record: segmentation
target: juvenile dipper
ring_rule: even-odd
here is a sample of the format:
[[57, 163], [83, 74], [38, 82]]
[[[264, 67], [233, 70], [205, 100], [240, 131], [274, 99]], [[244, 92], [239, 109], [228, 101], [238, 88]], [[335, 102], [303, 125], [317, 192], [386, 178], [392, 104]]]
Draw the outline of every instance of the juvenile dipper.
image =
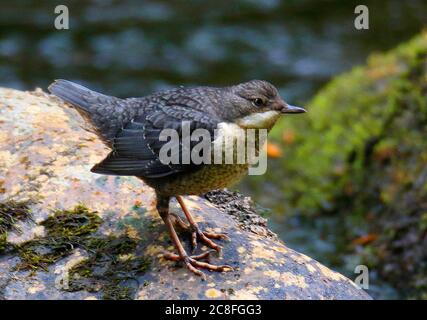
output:
[[[49, 86], [49, 91], [75, 108], [88, 122], [99, 137], [112, 151], [104, 160], [92, 168], [92, 172], [101, 174], [138, 177], [155, 190], [157, 203], [156, 207], [168, 230], [178, 253], [165, 253], [165, 258], [176, 261], [183, 261], [188, 268], [197, 275], [205, 277], [200, 267], [213, 271], [225, 271], [233, 269], [227, 265], [215, 265], [200, 261], [209, 257], [210, 251], [197, 255], [189, 256], [182, 245], [174, 228], [174, 222], [192, 231], [192, 245], [196, 248], [197, 238], [219, 253], [222, 248], [210, 239], [228, 239], [226, 235], [203, 231], [199, 227], [185, 205], [182, 195], [199, 195], [215, 189], [227, 187], [236, 182], [247, 173], [249, 164], [197, 164], [190, 158], [190, 163], [166, 164], [160, 158], [161, 148], [168, 142], [161, 138], [162, 129], [172, 129], [183, 136], [182, 123], [189, 123], [190, 133], [197, 129], [206, 129], [210, 134], [212, 145], [219, 136], [213, 133], [218, 131], [220, 135], [232, 135], [248, 129], [271, 129], [281, 114], [307, 112], [303, 108], [292, 106], [283, 101], [275, 87], [266, 81], [255, 80], [228, 87], [206, 87], [178, 88], [159, 92], [143, 97], [122, 99], [101, 94], [67, 80], [57, 80]], [[179, 217], [169, 212], [169, 201], [173, 196], [177, 199], [189, 223], [185, 224]], [[180, 156], [186, 149], [180, 144], [173, 150]]]

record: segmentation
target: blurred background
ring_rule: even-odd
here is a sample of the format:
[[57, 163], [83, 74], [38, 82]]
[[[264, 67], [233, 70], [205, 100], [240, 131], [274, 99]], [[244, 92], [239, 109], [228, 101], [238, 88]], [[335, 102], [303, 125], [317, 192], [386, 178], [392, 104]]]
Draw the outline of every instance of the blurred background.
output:
[[[409, 49], [402, 49], [395, 54], [400, 58], [378, 57], [375, 53], [388, 51], [420, 34], [427, 23], [427, 2], [423, 0], [399, 1], [363, 1], [369, 8], [370, 30], [355, 30], [354, 23], [356, 1], [277, 0], [197, 1], [26, 1], [17, 0], [0, 3], [0, 86], [28, 90], [39, 87], [45, 90], [53, 79], [64, 78], [83, 84], [95, 90], [120, 97], [141, 96], [153, 91], [181, 85], [229, 85], [252, 79], [263, 79], [274, 83], [289, 103], [306, 106], [311, 115], [284, 119], [273, 132], [269, 152], [269, 174], [258, 177], [248, 177], [236, 188], [253, 197], [263, 214], [269, 217], [271, 227], [291, 247], [354, 279], [356, 264], [367, 264], [371, 271], [370, 294], [377, 298], [427, 298], [426, 249], [427, 206], [423, 205], [427, 186], [423, 163], [417, 163], [424, 146], [421, 141], [426, 128], [425, 123], [399, 122], [391, 105], [411, 100], [410, 107], [418, 112], [425, 104], [425, 36]], [[407, 160], [403, 163], [417, 169], [386, 196], [381, 188], [384, 184], [391, 189], [389, 175], [375, 175], [393, 166], [393, 157]], [[70, 17], [70, 30], [55, 30], [54, 25], [54, 7], [60, 4], [68, 5]], [[408, 184], [418, 187], [410, 199], [402, 200], [396, 195], [408, 192]], [[403, 158], [399, 146], [403, 144], [416, 154]], [[394, 130], [410, 124], [417, 136]], [[352, 71], [344, 78], [335, 80], [324, 89], [324, 85], [340, 73]], [[377, 73], [352, 67], [364, 64], [371, 55], [367, 68]], [[417, 91], [418, 97], [398, 95]], [[392, 131], [395, 139], [381, 139]], [[363, 126], [354, 126], [362, 116]], [[372, 165], [368, 160], [383, 157]], [[405, 174], [404, 164], [396, 164], [400, 169]], [[416, 140], [421, 142], [415, 146], [409, 143]]]

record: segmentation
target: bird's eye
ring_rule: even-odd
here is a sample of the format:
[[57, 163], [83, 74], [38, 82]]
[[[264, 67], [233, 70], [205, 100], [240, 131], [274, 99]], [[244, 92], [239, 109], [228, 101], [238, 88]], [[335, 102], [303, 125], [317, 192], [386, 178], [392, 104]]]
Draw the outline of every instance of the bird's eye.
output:
[[262, 99], [260, 98], [254, 98], [256, 99], [252, 99], [254, 100], [252, 101], [255, 106], [259, 107], [263, 105], [264, 103]]

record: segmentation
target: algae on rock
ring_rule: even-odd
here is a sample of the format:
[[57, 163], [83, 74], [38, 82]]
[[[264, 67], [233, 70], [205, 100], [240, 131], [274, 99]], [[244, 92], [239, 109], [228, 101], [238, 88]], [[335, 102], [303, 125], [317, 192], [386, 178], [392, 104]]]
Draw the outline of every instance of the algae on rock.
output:
[[[23, 223], [23, 233], [18, 236], [12, 230], [5, 239], [12, 250], [0, 255], [0, 299], [307, 299], [371, 299], [368, 295], [350, 280], [302, 254], [288, 248], [268, 231], [264, 219], [257, 219], [249, 207], [250, 219], [258, 228], [245, 228], [246, 222], [238, 208], [246, 208], [247, 201], [236, 203], [241, 196], [231, 197], [233, 204], [223, 206], [238, 214], [226, 214], [206, 200], [199, 197], [186, 197], [187, 205], [201, 225], [208, 230], [227, 233], [232, 241], [223, 244], [222, 256], [211, 256], [212, 263], [233, 265], [233, 271], [223, 273], [207, 272], [207, 281], [203, 281], [178, 264], [163, 259], [163, 252], [174, 249], [162, 220], [156, 211], [153, 191], [134, 177], [99, 176], [90, 172], [90, 167], [104, 158], [110, 152], [93, 134], [82, 129], [83, 119], [73, 110], [68, 109], [57, 99], [40, 91], [29, 92], [0, 88], [0, 203], [11, 199], [18, 201], [28, 198], [38, 199], [30, 207], [34, 221], [28, 224]], [[183, 243], [190, 253], [191, 233], [179, 232]], [[172, 202], [170, 208], [174, 213], [181, 214], [177, 204]], [[206, 246], [199, 245], [199, 252], [209, 250]], [[229, 196], [210, 194], [217, 199]]]

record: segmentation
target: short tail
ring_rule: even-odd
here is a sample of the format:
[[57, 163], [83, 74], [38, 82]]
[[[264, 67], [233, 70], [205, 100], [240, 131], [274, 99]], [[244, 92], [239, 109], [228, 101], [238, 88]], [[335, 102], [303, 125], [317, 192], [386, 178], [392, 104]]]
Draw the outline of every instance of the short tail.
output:
[[130, 121], [134, 114], [134, 110], [138, 105], [133, 108], [124, 100], [112, 96], [108, 96], [91, 90], [72, 81], [62, 80], [56, 80], [47, 88], [51, 93], [73, 106], [93, 127], [95, 132], [105, 141], [109, 143], [122, 126], [123, 122]]
[[93, 103], [93, 96], [105, 96], [97, 92], [91, 90], [85, 87], [67, 80], [59, 79], [52, 83], [48, 88], [51, 93], [60, 98], [66, 102], [91, 114], [91, 106]]

